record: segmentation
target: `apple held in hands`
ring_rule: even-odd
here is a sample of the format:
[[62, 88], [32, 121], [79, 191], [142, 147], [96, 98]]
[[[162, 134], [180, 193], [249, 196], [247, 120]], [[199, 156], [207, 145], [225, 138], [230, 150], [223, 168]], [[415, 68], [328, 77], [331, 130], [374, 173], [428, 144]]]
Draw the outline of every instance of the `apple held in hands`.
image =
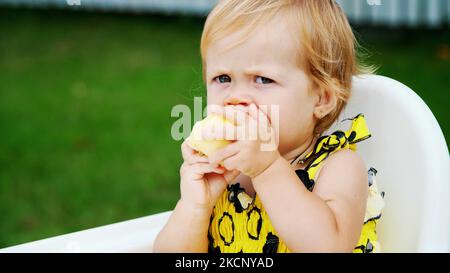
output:
[[202, 120], [197, 122], [196, 122], [190, 135], [187, 140], [188, 145], [195, 150], [200, 153], [208, 156], [218, 150], [223, 148], [233, 141], [222, 139], [211, 139], [211, 140], [203, 138], [203, 130], [208, 127], [218, 129], [224, 129], [228, 126], [234, 126], [234, 123], [226, 119], [222, 116], [217, 114], [211, 114]]
[[186, 144], [199, 153], [208, 157], [209, 163], [221, 166], [230, 171], [236, 170], [250, 177], [255, 177], [267, 168], [281, 156], [278, 150], [276, 133], [267, 115], [255, 105], [251, 104], [245, 111], [231, 107], [225, 108], [223, 115], [213, 113], [195, 124], [190, 136], [186, 140]]

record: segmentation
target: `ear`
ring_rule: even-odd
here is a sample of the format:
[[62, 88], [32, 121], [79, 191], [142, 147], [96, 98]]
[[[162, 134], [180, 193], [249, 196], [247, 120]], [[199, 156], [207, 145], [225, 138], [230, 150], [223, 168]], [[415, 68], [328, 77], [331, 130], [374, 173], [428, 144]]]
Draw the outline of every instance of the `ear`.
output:
[[337, 104], [337, 99], [336, 92], [333, 91], [328, 89], [320, 89], [318, 94], [315, 106], [314, 107], [314, 115], [317, 119], [321, 119], [333, 111], [334, 110]]

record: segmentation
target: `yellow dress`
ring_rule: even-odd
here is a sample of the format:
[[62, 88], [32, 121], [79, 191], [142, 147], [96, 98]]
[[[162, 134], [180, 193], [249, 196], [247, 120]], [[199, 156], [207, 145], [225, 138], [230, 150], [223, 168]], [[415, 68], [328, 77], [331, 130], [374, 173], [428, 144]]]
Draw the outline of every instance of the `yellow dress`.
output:
[[[238, 183], [228, 186], [215, 205], [210, 220], [208, 235], [210, 253], [289, 253], [290, 251], [275, 230], [257, 194], [254, 199], [246, 194], [244, 189]], [[371, 137], [363, 115], [359, 115], [351, 119], [352, 123], [351, 128], [347, 131], [336, 131], [329, 135], [323, 136], [318, 139], [313, 150], [306, 156], [305, 161], [310, 162], [305, 169], [296, 171], [298, 176], [308, 190], [312, 191], [315, 183], [314, 179], [317, 171], [328, 156], [342, 149], [349, 149], [356, 150], [356, 143]], [[376, 232], [376, 225], [381, 216], [381, 212], [384, 206], [384, 192], [378, 193], [375, 177], [377, 171], [371, 167], [368, 172], [369, 194], [367, 204], [365, 219], [358, 244], [354, 247], [354, 252], [367, 253], [381, 251]]]

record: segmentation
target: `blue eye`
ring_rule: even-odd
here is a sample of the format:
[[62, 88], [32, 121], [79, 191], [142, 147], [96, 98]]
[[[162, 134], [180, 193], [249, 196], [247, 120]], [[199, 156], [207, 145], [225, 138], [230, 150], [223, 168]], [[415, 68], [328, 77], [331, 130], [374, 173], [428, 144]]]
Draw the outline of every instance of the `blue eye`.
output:
[[257, 76], [256, 79], [256, 83], [261, 84], [269, 84], [274, 82], [274, 81], [268, 78], [260, 76]]
[[224, 83], [231, 82], [231, 78], [227, 75], [221, 75], [219, 76], [215, 78], [214, 77], [214, 81], [218, 82], [217, 81], [219, 82], [217, 83]]

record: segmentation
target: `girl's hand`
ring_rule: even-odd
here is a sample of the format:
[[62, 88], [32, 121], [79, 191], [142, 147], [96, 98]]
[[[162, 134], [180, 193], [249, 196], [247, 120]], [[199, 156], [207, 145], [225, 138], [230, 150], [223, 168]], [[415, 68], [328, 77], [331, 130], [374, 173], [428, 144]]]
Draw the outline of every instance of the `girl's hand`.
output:
[[238, 170], [251, 178], [254, 178], [265, 170], [281, 156], [278, 150], [278, 139], [267, 115], [258, 108], [255, 104], [252, 104], [244, 110], [233, 107], [225, 107], [223, 115], [229, 120], [235, 122], [235, 127], [231, 126], [232, 133], [229, 126], [222, 130], [216, 130], [212, 131], [205, 128], [203, 134], [206, 139], [219, 139], [236, 140], [224, 148], [210, 155], [209, 160], [210, 164], [215, 165], [220, 163], [224, 166], [226, 170]]
[[238, 170], [229, 171], [217, 164], [211, 164], [206, 156], [201, 156], [184, 141], [181, 146], [182, 154], [184, 161], [180, 169], [180, 183], [181, 201], [186, 204], [194, 207], [212, 209], [218, 199], [226, 188], [229, 182], [236, 178], [239, 174]]

